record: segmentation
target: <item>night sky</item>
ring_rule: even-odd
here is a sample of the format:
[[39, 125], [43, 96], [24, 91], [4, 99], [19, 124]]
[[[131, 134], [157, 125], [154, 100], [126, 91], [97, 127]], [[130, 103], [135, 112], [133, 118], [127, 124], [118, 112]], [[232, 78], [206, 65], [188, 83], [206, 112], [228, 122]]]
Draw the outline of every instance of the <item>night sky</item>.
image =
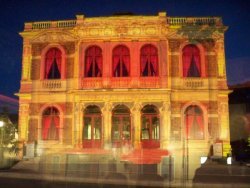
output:
[[168, 16], [219, 16], [223, 18], [223, 24], [230, 27], [225, 36], [225, 46], [228, 80], [229, 84], [241, 83], [250, 80], [250, 0], [0, 0], [0, 67], [1, 71], [0, 84], [0, 94], [6, 95], [12, 97], [19, 91], [21, 74], [22, 40], [18, 33], [24, 30], [24, 22], [36, 21], [65, 20], [75, 19], [75, 14], [83, 14], [87, 17], [106, 16], [119, 12], [132, 12], [139, 15], [156, 15], [161, 11], [166, 11]]

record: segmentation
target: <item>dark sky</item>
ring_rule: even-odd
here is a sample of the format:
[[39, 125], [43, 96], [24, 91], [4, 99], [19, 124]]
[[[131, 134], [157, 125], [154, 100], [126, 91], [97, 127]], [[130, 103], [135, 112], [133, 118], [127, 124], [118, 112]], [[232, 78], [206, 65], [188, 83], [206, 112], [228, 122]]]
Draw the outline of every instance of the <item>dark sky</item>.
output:
[[18, 92], [20, 87], [22, 47], [22, 39], [18, 33], [23, 30], [24, 22], [35, 21], [63, 20], [74, 19], [76, 14], [83, 14], [87, 17], [102, 16], [111, 15], [117, 12], [132, 12], [141, 15], [156, 15], [161, 11], [166, 11], [169, 16], [222, 16], [224, 25], [230, 26], [225, 36], [225, 45], [227, 68], [228, 80], [229, 84], [239, 83], [250, 80], [250, 0], [0, 0], [0, 67], [1, 71], [0, 84], [0, 94], [6, 95], [12, 97], [14, 93]]

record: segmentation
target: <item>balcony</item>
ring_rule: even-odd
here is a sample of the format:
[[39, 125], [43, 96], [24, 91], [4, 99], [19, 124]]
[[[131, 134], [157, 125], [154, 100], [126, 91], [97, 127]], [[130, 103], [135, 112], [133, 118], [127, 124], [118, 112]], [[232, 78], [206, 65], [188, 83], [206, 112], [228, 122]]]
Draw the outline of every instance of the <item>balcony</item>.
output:
[[76, 20], [67, 20], [63, 21], [51, 21], [37, 22], [33, 22], [25, 23], [25, 30], [38, 30], [42, 29], [59, 28], [72, 28], [76, 26]]
[[96, 78], [90, 77], [92, 78], [83, 78], [81, 81], [81, 88], [84, 89], [93, 89], [112, 88], [160, 88], [160, 78], [158, 77], [118, 77], [106, 78], [102, 78], [100, 77]]
[[139, 87], [142, 88], [159, 88], [160, 86], [160, 81], [159, 77], [140, 77]]
[[66, 81], [64, 80], [44, 80], [40, 81], [33, 81], [32, 85], [33, 91], [65, 91], [66, 89]]
[[82, 79], [81, 83], [81, 87], [85, 89], [98, 89], [103, 88], [103, 78], [99, 77], [95, 78], [89, 77], [91, 78], [86, 78]]
[[112, 77], [111, 80], [111, 88], [131, 88], [132, 86], [132, 78], [130, 77]]
[[183, 80], [182, 84], [182, 88], [189, 89], [203, 89], [208, 88], [208, 79], [206, 78], [184, 78], [181, 80]]
[[199, 25], [222, 25], [222, 19], [219, 17], [171, 17], [167, 18], [167, 23], [171, 25], [186, 25], [190, 24]]

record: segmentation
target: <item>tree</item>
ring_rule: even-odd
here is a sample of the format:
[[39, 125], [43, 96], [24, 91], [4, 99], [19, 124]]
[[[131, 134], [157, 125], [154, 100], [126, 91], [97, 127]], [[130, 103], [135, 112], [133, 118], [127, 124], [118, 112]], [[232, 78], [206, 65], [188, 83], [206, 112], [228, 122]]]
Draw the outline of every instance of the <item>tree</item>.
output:
[[16, 125], [11, 122], [9, 118], [8, 109], [5, 107], [3, 107], [2, 112], [0, 115], [0, 121], [4, 122], [3, 123], [3, 125], [0, 129], [1, 129], [0, 141], [1, 139], [0, 145], [1, 143], [1, 147], [6, 149], [11, 153], [18, 154], [19, 150], [18, 146], [19, 142], [16, 135], [17, 132]]

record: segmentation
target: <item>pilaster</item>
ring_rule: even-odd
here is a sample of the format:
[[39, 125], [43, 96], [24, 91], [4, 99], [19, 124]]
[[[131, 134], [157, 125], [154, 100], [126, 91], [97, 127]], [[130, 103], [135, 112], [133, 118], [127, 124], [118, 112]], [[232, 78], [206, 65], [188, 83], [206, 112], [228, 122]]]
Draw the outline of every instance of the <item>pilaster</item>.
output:
[[100, 110], [102, 110], [103, 118], [103, 136], [104, 148], [107, 149], [110, 147], [111, 147], [111, 125], [112, 109], [112, 103], [110, 102], [105, 102], [104, 107]]
[[170, 110], [170, 103], [165, 101], [164, 103], [163, 101], [162, 107], [160, 109], [160, 141], [161, 145], [159, 146], [162, 148], [167, 149], [170, 141], [170, 115], [171, 117]]
[[31, 50], [31, 45], [29, 41], [30, 40], [24, 39], [23, 44], [23, 48], [22, 65], [22, 80], [30, 80], [30, 75], [32, 55]]
[[132, 121], [133, 125], [132, 123], [133, 129], [132, 127], [133, 133], [133, 142], [134, 148], [141, 148], [141, 133], [140, 135], [141, 131], [141, 112], [142, 104], [139, 102], [135, 102], [131, 110], [132, 114]]

